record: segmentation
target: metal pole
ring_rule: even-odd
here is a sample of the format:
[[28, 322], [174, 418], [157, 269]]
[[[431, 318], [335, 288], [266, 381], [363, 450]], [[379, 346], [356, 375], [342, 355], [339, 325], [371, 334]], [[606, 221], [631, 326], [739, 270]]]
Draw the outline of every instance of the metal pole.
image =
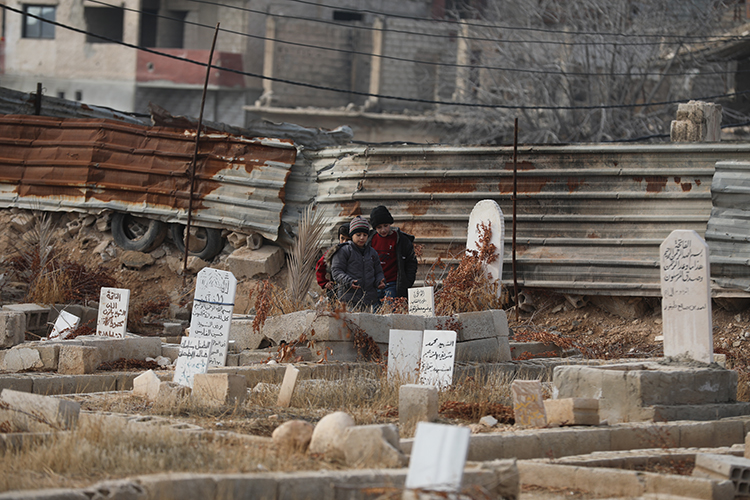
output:
[[197, 160], [199, 149], [199, 143], [205, 103], [213, 56], [220, 23], [217, 23], [216, 26], [208, 61], [202, 96], [196, 136], [194, 153], [190, 173], [190, 183], [188, 207], [187, 220], [184, 236], [184, 243], [185, 249], [183, 263], [183, 280], [185, 279], [187, 268], [187, 260], [189, 252], [190, 233], [192, 217], [192, 205], [194, 193], [195, 179], [195, 172], [197, 165]]
[[39, 116], [41, 114], [42, 92], [42, 83], [38, 81], [36, 89], [36, 93], [34, 102], [35, 106], [35, 115]]
[[514, 141], [513, 164], [513, 184], [512, 207], [512, 268], [515, 302], [515, 318], [518, 322], [519, 315], [518, 311], [519, 305], [519, 298], [517, 277], [516, 256], [516, 237], [517, 207], [517, 157], [518, 135], [518, 119], [516, 116], [514, 124]]

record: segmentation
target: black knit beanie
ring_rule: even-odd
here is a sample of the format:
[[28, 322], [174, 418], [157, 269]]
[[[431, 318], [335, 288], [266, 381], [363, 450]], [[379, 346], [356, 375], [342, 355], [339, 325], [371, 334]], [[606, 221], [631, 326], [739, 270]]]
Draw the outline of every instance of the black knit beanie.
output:
[[381, 224], [393, 224], [394, 220], [387, 208], [383, 205], [379, 205], [373, 209], [370, 214], [370, 225], [374, 228]]
[[344, 236], [348, 238], [349, 238], [349, 223], [345, 223], [340, 226], [338, 230], [338, 235], [340, 236]]

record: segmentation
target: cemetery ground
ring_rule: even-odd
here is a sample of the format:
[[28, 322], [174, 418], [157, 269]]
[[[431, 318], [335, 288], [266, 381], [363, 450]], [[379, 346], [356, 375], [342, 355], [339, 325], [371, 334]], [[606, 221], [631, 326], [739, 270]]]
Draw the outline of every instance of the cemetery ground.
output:
[[[329, 470], [345, 470], [351, 467], [323, 456], [279, 449], [269, 437], [284, 422], [301, 419], [314, 424], [326, 415], [340, 410], [352, 415], [357, 425], [398, 423], [398, 384], [387, 381], [383, 362], [358, 364], [345, 377], [325, 382], [303, 381], [287, 409], [277, 406], [278, 384], [262, 384], [251, 389], [244, 403], [215, 405], [189, 399], [179, 399], [151, 402], [128, 391], [63, 396], [82, 405], [78, 428], [71, 431], [38, 435], [32, 444], [13, 451], [8, 447], [1, 457], [0, 492], [21, 489], [85, 487], [99, 481], [162, 472], [255, 472]], [[658, 299], [614, 299], [568, 297], [548, 291], [528, 291], [527, 311], [508, 310], [508, 321], [515, 341], [544, 342], [550, 349], [520, 359], [540, 359], [560, 353], [594, 359], [623, 360], [662, 357], [661, 316]], [[147, 336], [161, 336], [162, 322], [184, 312], [191, 304], [195, 283], [194, 273], [184, 278], [174, 271], [181, 265], [181, 255], [168, 240], [146, 266], [123, 261], [123, 252], [110, 243], [103, 251], [95, 252], [109, 236], [92, 225], [82, 227], [75, 233], [59, 229], [55, 237], [56, 247], [71, 261], [102, 272], [115, 286], [132, 290], [128, 331]], [[439, 395], [439, 423], [469, 426], [474, 434], [514, 433], [510, 378], [501, 374], [486, 378], [461, 378]], [[713, 308], [714, 352], [726, 355], [728, 365], [739, 372], [738, 401], [750, 401], [749, 376], [750, 311], [738, 303], [726, 302]], [[584, 499], [609, 497], [569, 488], [523, 486], [521, 499], [575, 498]], [[0, 218], [0, 256], [12, 255], [18, 248], [18, 234], [9, 223], [14, 214], [3, 209]], [[251, 294], [261, 280], [241, 279], [237, 286], [235, 313], [252, 313], [255, 304]], [[650, 472], [690, 474], [693, 465], [680, 458], [642, 466]], [[1, 282], [2, 304], [25, 301], [30, 290], [23, 282]], [[152, 367], [156, 373], [167, 373], [154, 363], [127, 362], [116, 368], [140, 372]], [[652, 434], [653, 448], [666, 448], [667, 432]], [[287, 267], [269, 279], [278, 287], [285, 286]], [[478, 423], [485, 415], [492, 415], [500, 422], [491, 428]], [[414, 437], [414, 425], [399, 427], [401, 439]], [[221, 268], [226, 253], [220, 256], [211, 266]], [[277, 355], [277, 349], [268, 350], [268, 359]]]

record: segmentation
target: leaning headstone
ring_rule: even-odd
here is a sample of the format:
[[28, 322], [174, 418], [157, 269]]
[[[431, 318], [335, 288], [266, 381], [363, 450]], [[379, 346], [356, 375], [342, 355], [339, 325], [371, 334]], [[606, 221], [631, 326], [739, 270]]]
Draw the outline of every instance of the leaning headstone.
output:
[[225, 366], [228, 347], [229, 335], [235, 297], [237, 281], [231, 272], [208, 268], [204, 268], [197, 274], [196, 288], [190, 325], [190, 337], [213, 340], [213, 345], [209, 360], [209, 367], [221, 367]]
[[417, 426], [414, 442], [411, 452], [405, 487], [409, 489], [421, 489], [425, 490], [455, 492], [460, 490], [467, 456], [470, 437], [470, 428], [423, 422], [420, 422]]
[[522, 427], [542, 427], [546, 426], [547, 422], [543, 399], [541, 382], [538, 380], [515, 380], [511, 386], [514, 410], [515, 424]]
[[423, 332], [418, 330], [396, 330], [392, 329], [389, 334], [388, 355], [388, 363], [387, 378], [390, 381], [397, 377], [402, 383], [409, 383], [417, 379], [419, 371], [420, 358]]
[[425, 385], [432, 385], [442, 388], [447, 387], [451, 385], [454, 368], [456, 344], [457, 335], [455, 331], [443, 330], [425, 330], [423, 336], [423, 340], [420, 367], [420, 378], [419, 383]]
[[[502, 211], [497, 203], [493, 200], [480, 200], [471, 211], [469, 219], [466, 250], [474, 250], [479, 251], [481, 246], [480, 237], [480, 225], [483, 224], [491, 231], [490, 243], [495, 246], [495, 260], [487, 264], [486, 269], [487, 273], [493, 281], [498, 281], [502, 279], [502, 272], [504, 245], [504, 217]], [[501, 288], [498, 282], [497, 293], [498, 297], [500, 296]]]
[[175, 367], [175, 373], [173, 379], [175, 383], [192, 388], [195, 374], [207, 372], [210, 354], [213, 342], [209, 339], [198, 339], [190, 337], [182, 337], [181, 343]]
[[287, 366], [277, 401], [277, 406], [284, 407], [289, 407], [291, 403], [292, 398], [296, 384], [297, 378], [299, 374], [299, 369], [290, 364]]
[[662, 303], [662, 314], [665, 357], [687, 356], [698, 361], [709, 363], [713, 362], [713, 338], [711, 304], [710, 277], [708, 254], [708, 245], [694, 230], [675, 230], [660, 244], [661, 264], [660, 268]]
[[49, 337], [51, 339], [59, 338], [60, 339], [65, 339], [77, 328], [80, 321], [80, 318], [64, 310], [59, 313]]
[[119, 338], [124, 338], [126, 333], [129, 305], [130, 289], [111, 288], [103, 287], [100, 292], [100, 297], [97, 322], [97, 335]]
[[431, 287], [408, 288], [408, 314], [429, 317], [434, 317], [434, 288], [430, 286]]

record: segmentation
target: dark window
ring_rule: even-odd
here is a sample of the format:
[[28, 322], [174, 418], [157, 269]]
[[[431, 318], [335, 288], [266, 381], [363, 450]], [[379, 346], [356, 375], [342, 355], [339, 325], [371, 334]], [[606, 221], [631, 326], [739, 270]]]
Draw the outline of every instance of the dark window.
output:
[[340, 21], [363, 21], [363, 14], [355, 12], [347, 11], [333, 11], [333, 20]]
[[58, 91], [57, 93], [57, 97], [61, 99], [65, 99], [65, 92], [61, 91]]
[[54, 39], [54, 30], [55, 26], [45, 21], [55, 21], [56, 6], [31, 5], [23, 5], [23, 15], [22, 38], [35, 38]]
[[155, 9], [147, 9], [143, 8], [141, 15], [141, 19], [140, 40], [139, 45], [142, 47], [156, 47], [157, 19], [156, 15], [159, 12]]
[[[122, 8], [100, 7], [84, 7], [84, 16], [86, 24], [87, 37], [86, 41], [90, 43], [111, 43], [123, 40], [124, 11]], [[106, 37], [107, 39], [100, 38], [94, 35], [100, 35]]]
[[75, 100], [78, 101], [82, 101], [82, 91], [76, 91], [75, 94]]

